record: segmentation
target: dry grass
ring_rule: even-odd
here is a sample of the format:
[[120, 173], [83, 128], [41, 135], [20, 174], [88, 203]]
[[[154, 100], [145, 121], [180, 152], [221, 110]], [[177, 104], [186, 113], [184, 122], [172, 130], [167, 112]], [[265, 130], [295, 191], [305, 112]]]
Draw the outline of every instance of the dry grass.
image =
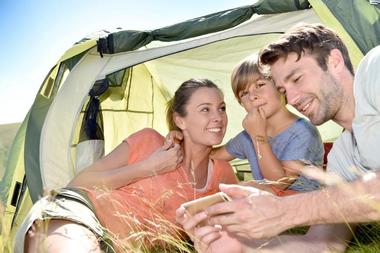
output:
[[157, 253], [160, 252], [173, 252], [190, 253], [194, 251], [190, 242], [184, 235], [182, 228], [165, 219], [158, 213], [154, 220], [146, 219], [142, 222], [131, 217], [124, 217], [127, 221], [130, 230], [128, 234], [122, 236], [113, 234], [111, 231], [108, 231], [109, 238], [115, 248], [120, 249], [120, 252]]
[[[122, 238], [116, 235], [111, 235], [110, 238], [113, 244], [127, 252], [147, 253], [170, 252], [192, 253], [195, 252], [190, 242], [181, 235], [181, 229], [173, 224], [168, 222], [159, 215], [153, 223], [148, 222], [142, 225], [137, 220], [135, 224], [140, 224], [136, 230], [131, 230], [130, 234], [126, 237]], [[380, 222], [378, 223], [371, 223], [359, 225], [351, 242], [349, 247], [346, 252], [349, 253], [374, 253], [380, 252]], [[0, 125], [0, 176], [2, 176], [5, 162], [5, 157], [8, 152], [11, 142], [20, 124], [10, 124], [8, 125]], [[4, 246], [8, 244], [9, 231], [5, 231], [3, 228], [4, 207], [0, 201], [0, 252], [13, 252], [8, 248], [4, 249]], [[299, 233], [304, 233], [306, 228], [292, 230], [292, 232]], [[125, 217], [128, 222], [133, 222], [133, 217]], [[159, 228], [165, 227], [165, 229], [153, 229], [151, 228]], [[133, 241], [138, 243], [130, 243]]]
[[[194, 251], [191, 243], [186, 236], [182, 228], [165, 218], [161, 212], [156, 210], [153, 203], [147, 199], [141, 202], [150, 204], [153, 216], [142, 218], [135, 214], [145, 209], [134, 209], [126, 210], [131, 206], [126, 202], [118, 202], [113, 199], [109, 203], [108, 207], [112, 211], [111, 218], [115, 218], [118, 224], [122, 224], [123, 230], [117, 234], [105, 228], [104, 227], [105, 235], [102, 239], [101, 246], [108, 244], [118, 252], [154, 253], [158, 252], [167, 253], [173, 252], [186, 253], [193, 253]], [[32, 232], [37, 245], [35, 252], [46, 252], [46, 239], [48, 235], [48, 229], [49, 221], [43, 222], [38, 220], [33, 227]], [[97, 190], [102, 196], [109, 200], [111, 191], [107, 190]], [[70, 240], [71, 232], [66, 231], [61, 234], [62, 237], [66, 237]], [[56, 196], [56, 191], [48, 194], [50, 200], [54, 200]], [[71, 207], [63, 205], [62, 208], [70, 210]], [[116, 211], [122, 207], [124, 212]], [[77, 243], [86, 239], [82, 237]], [[53, 233], [57, 236], [57, 231]], [[90, 241], [90, 237], [86, 238]], [[114, 209], [115, 205], [118, 208]]]

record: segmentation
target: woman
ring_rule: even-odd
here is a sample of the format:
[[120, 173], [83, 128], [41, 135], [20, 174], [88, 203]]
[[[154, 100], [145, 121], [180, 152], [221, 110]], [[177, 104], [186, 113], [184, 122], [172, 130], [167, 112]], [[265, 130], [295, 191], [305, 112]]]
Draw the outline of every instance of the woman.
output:
[[[280, 196], [315, 190], [320, 187], [319, 183], [302, 175], [302, 169], [307, 165], [314, 165], [321, 166], [323, 158], [323, 146], [317, 128], [305, 119], [297, 117], [287, 109], [284, 96], [278, 92], [272, 80], [264, 75], [259, 69], [256, 56], [249, 56], [237, 65], [234, 69], [231, 76], [232, 89], [238, 101], [248, 113], [242, 123], [244, 130], [226, 144], [213, 151], [213, 158], [229, 161], [236, 157], [249, 160], [253, 176], [255, 181], [241, 183], [247, 186], [252, 186]], [[234, 241], [234, 248], [225, 249], [226, 242], [231, 240], [225, 230], [220, 230], [219, 226], [198, 226], [208, 218], [205, 212], [197, 214], [192, 217], [187, 217], [183, 208], [179, 208], [177, 214], [177, 221], [182, 224], [195, 243], [196, 249], [200, 252], [242, 252], [243, 245]], [[258, 190], [246, 187], [246, 191], [255, 194]], [[231, 203], [224, 203], [225, 207]], [[228, 210], [224, 208], [221, 212]]]
[[[231, 84], [233, 92], [238, 102], [243, 106], [247, 113], [242, 123], [244, 130], [228, 141], [226, 145], [218, 147], [212, 151], [212, 158], [228, 161], [238, 158], [248, 160], [254, 181], [240, 183], [253, 186], [281, 196], [318, 189], [320, 187], [319, 183], [302, 175], [302, 169], [307, 165], [323, 166], [323, 144], [317, 128], [304, 118], [300, 118], [287, 109], [284, 95], [278, 92], [272, 80], [261, 72], [257, 63], [257, 57], [253, 55], [241, 61], [234, 69], [231, 76]], [[180, 140], [182, 136], [179, 132], [171, 131], [167, 138]]]
[[[101, 250], [112, 252], [112, 247], [119, 251], [135, 251], [146, 243], [150, 246], [158, 244], [165, 246], [163, 237], [178, 235], [178, 229], [175, 225], [175, 211], [181, 203], [217, 192], [219, 183], [236, 183], [237, 181], [232, 169], [227, 162], [209, 159], [213, 145], [220, 144], [225, 134], [227, 119], [222, 93], [215, 84], [206, 79], [191, 79], [181, 85], [168, 105], [167, 120], [170, 128], [182, 131], [184, 138], [182, 145], [183, 151], [183, 160], [179, 154], [178, 144], [164, 144], [164, 137], [152, 129], [144, 129], [130, 136], [111, 153], [95, 163], [72, 180], [68, 189], [62, 189], [55, 195], [46, 197], [36, 203], [18, 232], [17, 241], [24, 245], [23, 240], [27, 231], [36, 220], [51, 220], [43, 223], [44, 227], [35, 225], [26, 238], [25, 248], [26, 252], [33, 252], [41, 245], [45, 245], [44, 252], [69, 252], [74, 249], [78, 252], [97, 252]], [[46, 234], [41, 238], [41, 230], [47, 225]], [[16, 248], [16, 252], [22, 252], [23, 248]], [[168, 157], [171, 162], [167, 163]]]

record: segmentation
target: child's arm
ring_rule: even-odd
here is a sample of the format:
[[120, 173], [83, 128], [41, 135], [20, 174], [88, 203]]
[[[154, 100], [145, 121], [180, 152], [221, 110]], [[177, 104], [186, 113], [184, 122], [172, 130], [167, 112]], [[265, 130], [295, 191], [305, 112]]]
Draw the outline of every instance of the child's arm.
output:
[[247, 115], [243, 121], [243, 126], [249, 135], [252, 141], [256, 154], [257, 160], [260, 167], [261, 172], [264, 178], [269, 181], [273, 181], [279, 189], [286, 189], [295, 179], [298, 175], [294, 169], [299, 165], [291, 163], [287, 165], [290, 166], [289, 172], [282, 163], [275, 155], [269, 142], [269, 138], [266, 134], [267, 123], [265, 113], [262, 108], [256, 108], [249, 111]]
[[223, 146], [215, 147], [213, 149], [210, 155], [211, 160], [212, 159], [219, 160], [230, 161], [236, 158], [229, 153], [228, 153], [224, 145]]
[[264, 178], [270, 181], [276, 181], [276, 187], [280, 189], [286, 189], [296, 178], [299, 174], [300, 170], [304, 165], [301, 161], [281, 161], [277, 159], [272, 150], [271, 146], [266, 139], [266, 136], [261, 138], [261, 137], [254, 137], [257, 139], [253, 141], [256, 150], [258, 161], [262, 174]]

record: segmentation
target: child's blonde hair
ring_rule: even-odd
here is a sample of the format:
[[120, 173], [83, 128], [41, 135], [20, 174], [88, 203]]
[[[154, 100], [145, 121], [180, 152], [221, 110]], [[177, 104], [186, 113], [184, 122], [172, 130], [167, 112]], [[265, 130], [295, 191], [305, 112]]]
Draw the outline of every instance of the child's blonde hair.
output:
[[254, 80], [254, 76], [261, 75], [262, 75], [259, 68], [258, 63], [258, 59], [256, 55], [250, 55], [242, 60], [240, 63], [235, 66], [232, 72], [231, 77], [231, 84], [233, 92], [238, 102], [241, 103], [241, 101], [239, 95], [240, 91], [245, 90], [247, 86], [248, 85]]

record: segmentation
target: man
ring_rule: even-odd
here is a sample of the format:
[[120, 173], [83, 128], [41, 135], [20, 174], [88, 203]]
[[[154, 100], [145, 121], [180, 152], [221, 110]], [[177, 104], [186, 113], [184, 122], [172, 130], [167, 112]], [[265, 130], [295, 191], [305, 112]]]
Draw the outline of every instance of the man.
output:
[[353, 68], [346, 47], [337, 34], [320, 24], [299, 26], [289, 31], [276, 42], [270, 44], [260, 52], [260, 62], [264, 65], [269, 65], [274, 82], [280, 92], [286, 94], [287, 101], [303, 114], [309, 118], [312, 123], [319, 125], [331, 119], [340, 125], [345, 129], [329, 153], [327, 171], [341, 176], [345, 180], [323, 190], [281, 198], [248, 188], [221, 185], [220, 189], [232, 197], [233, 201], [212, 206], [198, 216], [200, 220], [207, 214], [210, 224], [219, 224], [233, 236], [238, 238], [245, 244], [259, 239], [272, 237], [292, 227], [308, 225], [313, 225], [305, 236], [279, 236], [284, 239], [280, 242], [271, 241], [262, 251], [266, 248], [276, 250], [282, 248], [294, 249], [298, 248], [298, 252], [303, 252], [310, 248], [310, 243], [317, 245], [316, 251], [344, 251], [345, 241], [352, 235], [348, 223], [364, 222], [380, 220], [380, 171], [380, 158], [378, 152], [380, 145], [380, 73], [380, 47], [373, 48], [360, 63], [354, 82]]

